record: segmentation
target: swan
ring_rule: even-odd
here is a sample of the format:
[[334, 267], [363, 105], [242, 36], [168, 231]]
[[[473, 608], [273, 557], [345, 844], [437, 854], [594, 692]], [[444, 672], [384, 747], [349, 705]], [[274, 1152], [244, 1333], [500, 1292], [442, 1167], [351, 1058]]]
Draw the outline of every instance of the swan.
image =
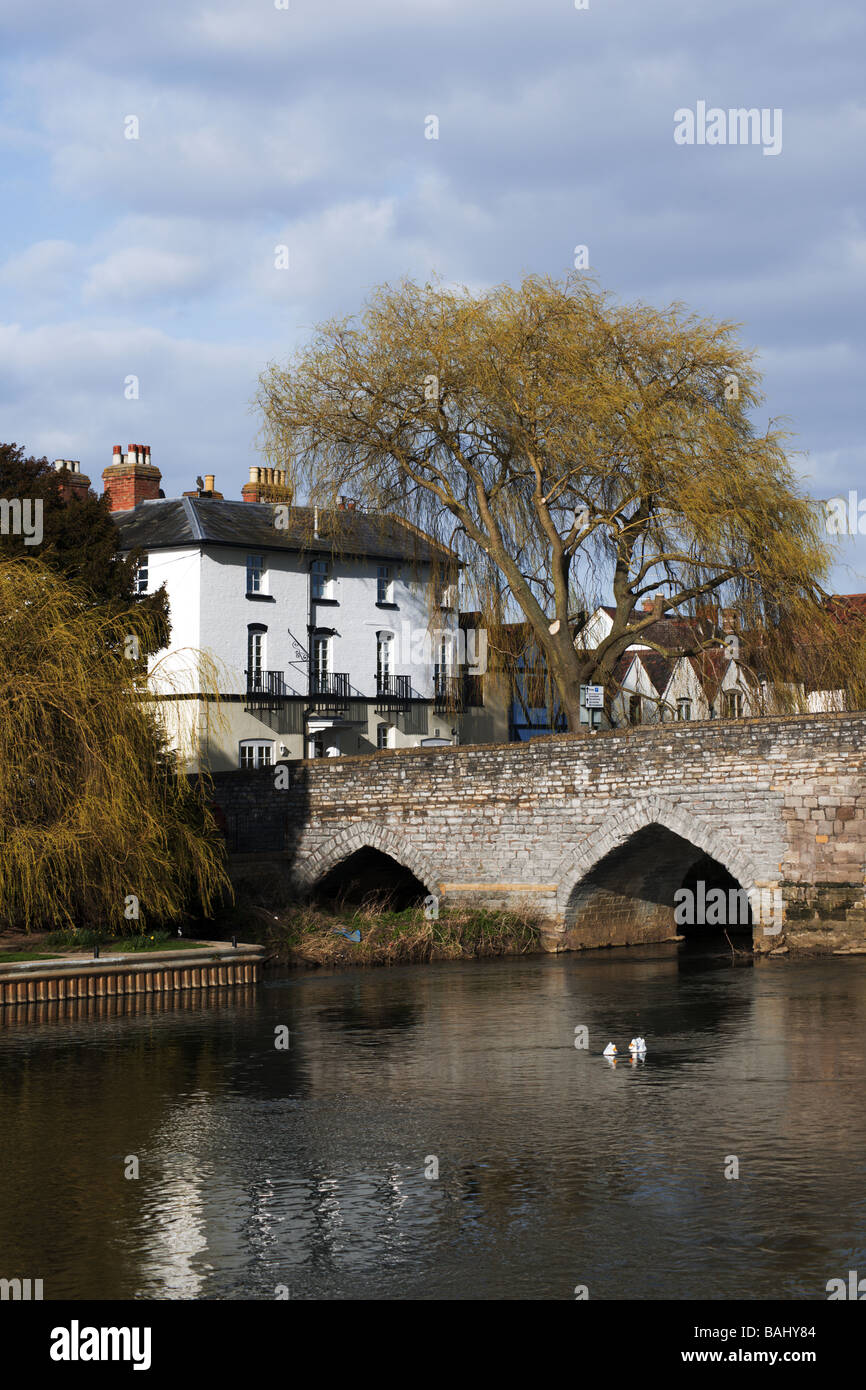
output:
[[617, 1055], [617, 1047], [610, 1041], [603, 1051], [603, 1055], [607, 1057], [612, 1057]]

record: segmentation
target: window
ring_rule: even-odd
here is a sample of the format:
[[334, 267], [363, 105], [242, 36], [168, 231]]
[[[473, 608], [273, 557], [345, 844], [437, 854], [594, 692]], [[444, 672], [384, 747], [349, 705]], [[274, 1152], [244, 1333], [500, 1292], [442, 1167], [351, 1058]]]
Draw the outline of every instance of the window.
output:
[[449, 657], [451, 644], [447, 637], [442, 637], [434, 649], [435, 658], [434, 663], [434, 681], [437, 685], [444, 681], [449, 673]]
[[444, 582], [438, 586], [438, 602], [440, 607], [447, 610], [453, 609], [456, 605], [456, 586], [450, 583]]
[[247, 666], [248, 682], [254, 683], [260, 680], [264, 662], [264, 648], [266, 629], [258, 625], [248, 627], [248, 641]]
[[377, 749], [386, 749], [390, 747], [390, 728], [388, 724], [381, 723], [377, 725]]
[[313, 636], [311, 650], [314, 691], [323, 689], [323, 686], [327, 684], [327, 679], [329, 672], [329, 639], [324, 636]]
[[391, 566], [386, 565], [379, 565], [377, 572], [377, 603], [389, 603], [393, 602], [393, 587]]
[[687, 721], [691, 720], [691, 700], [687, 698], [677, 698], [677, 720], [682, 721]]
[[138, 595], [147, 593], [148, 588], [149, 556], [145, 555], [138, 563], [136, 569], [133, 583], [134, 593]]
[[639, 725], [642, 721], [642, 700], [639, 695], [629, 697], [629, 709], [628, 713], [629, 719], [629, 723], [633, 725]]
[[263, 592], [264, 576], [264, 557], [259, 554], [248, 554], [246, 560], [246, 593], [258, 593]]
[[386, 683], [391, 673], [392, 638], [390, 633], [379, 633], [377, 637], [377, 683], [379, 690]]
[[323, 758], [325, 754], [324, 740], [322, 736], [316, 736], [310, 740], [309, 749], [309, 756], [312, 758]]
[[240, 766], [242, 770], [248, 770], [268, 767], [273, 764], [273, 743], [265, 740], [242, 740], [240, 744]]
[[311, 571], [311, 595], [314, 600], [322, 600], [330, 598], [330, 567], [327, 560], [320, 559], [312, 562]]
[[742, 694], [738, 691], [727, 691], [725, 694], [725, 717], [731, 719], [736, 719], [742, 717]]

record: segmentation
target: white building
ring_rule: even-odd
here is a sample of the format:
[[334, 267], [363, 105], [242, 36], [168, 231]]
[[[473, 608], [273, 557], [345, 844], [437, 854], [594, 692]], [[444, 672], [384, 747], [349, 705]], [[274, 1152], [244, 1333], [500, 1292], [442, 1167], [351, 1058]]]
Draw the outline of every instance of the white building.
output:
[[140, 592], [154, 592], [165, 584], [170, 605], [171, 647], [151, 662], [151, 687], [162, 696], [160, 707], [172, 743], [183, 750], [189, 768], [207, 765], [211, 771], [268, 766], [282, 759], [361, 753], [433, 742], [459, 742], [460, 681], [456, 570], [450, 554], [408, 523], [394, 517], [361, 512], [346, 500], [336, 512], [294, 506], [280, 470], [253, 469], [241, 501], [224, 500], [210, 475], [195, 491], [173, 500], [160, 496], [158, 471], [150, 464], [149, 451], [132, 447], [102, 474], [125, 551], [141, 550]]

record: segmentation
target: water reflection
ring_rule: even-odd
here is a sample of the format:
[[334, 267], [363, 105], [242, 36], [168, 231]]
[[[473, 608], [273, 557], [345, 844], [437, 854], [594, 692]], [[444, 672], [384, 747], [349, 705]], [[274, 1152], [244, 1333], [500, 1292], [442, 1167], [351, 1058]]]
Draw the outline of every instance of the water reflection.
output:
[[[823, 1297], [827, 1279], [865, 1262], [862, 1176], [866, 1124], [860, 1103], [866, 1056], [857, 1043], [866, 1021], [866, 961], [763, 962], [744, 970], [701, 952], [662, 947], [575, 956], [302, 976], [250, 989], [168, 996], [17, 1006], [0, 1011], [0, 1138], [2, 1275], [37, 1271], [49, 1297], [271, 1298], [282, 1283], [294, 1298], [571, 1297], [575, 1284], [588, 1284], [591, 1297]], [[648, 1040], [647, 1057], [599, 1055], [609, 1037], [623, 1049], [637, 1032]], [[129, 1155], [139, 1157], [139, 1179], [122, 1176]], [[290, 1048], [275, 1048], [275, 1029], [289, 1028]], [[578, 1025], [588, 1028], [589, 1049], [573, 1046]], [[739, 1179], [723, 1176], [730, 1155], [738, 1156]]]

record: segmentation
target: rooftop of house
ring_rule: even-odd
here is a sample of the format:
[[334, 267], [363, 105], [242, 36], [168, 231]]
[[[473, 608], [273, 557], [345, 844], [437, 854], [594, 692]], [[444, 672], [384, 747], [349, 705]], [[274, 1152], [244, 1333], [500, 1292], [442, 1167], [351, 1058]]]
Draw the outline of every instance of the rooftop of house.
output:
[[112, 512], [126, 549], [154, 550], [206, 544], [236, 547], [249, 551], [284, 551], [331, 555], [347, 555], [420, 563], [443, 559], [449, 553], [410, 524], [397, 517], [354, 510], [326, 511], [305, 507], [287, 506], [282, 514], [288, 524], [276, 526], [276, 504], [187, 496], [177, 499], [142, 500], [132, 509]]
[[[719, 629], [711, 619], [685, 616], [659, 618], [634, 635], [633, 647], [662, 648], [673, 654], [689, 654], [703, 650], [707, 641], [719, 639]], [[649, 612], [643, 609], [635, 608], [628, 622], [632, 625], [649, 617]], [[612, 618], [617, 614], [615, 606], [603, 605], [600, 610]]]

